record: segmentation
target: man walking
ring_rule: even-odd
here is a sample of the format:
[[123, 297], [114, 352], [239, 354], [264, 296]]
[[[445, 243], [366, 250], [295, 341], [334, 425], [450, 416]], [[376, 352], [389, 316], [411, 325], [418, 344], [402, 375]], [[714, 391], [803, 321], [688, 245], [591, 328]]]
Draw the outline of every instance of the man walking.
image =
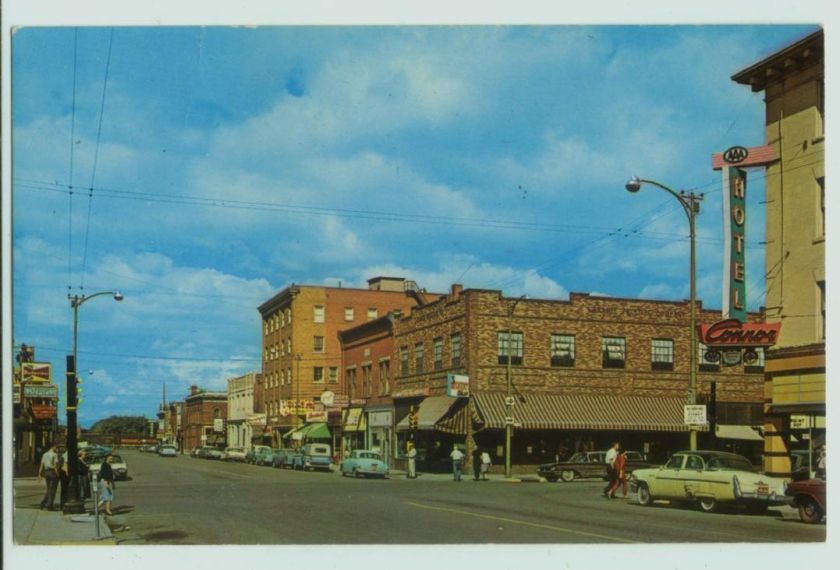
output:
[[607, 465], [607, 470], [608, 480], [607, 484], [604, 488], [602, 493], [605, 498], [610, 498], [610, 494], [617, 479], [617, 473], [615, 467], [615, 462], [618, 455], [618, 451], [620, 446], [619, 442], [613, 442], [611, 448], [606, 452], [605, 461]]
[[450, 454], [450, 456], [453, 462], [453, 469], [454, 481], [459, 482], [461, 481], [461, 471], [463, 458], [465, 457], [456, 444]]
[[38, 475], [38, 482], [43, 478], [46, 483], [46, 490], [40, 504], [42, 510], [46, 508], [51, 511], [55, 510], [54, 503], [59, 477], [57, 468], [58, 456], [56, 452], [56, 445], [52, 444], [49, 449], [41, 458]]
[[416, 448], [413, 443], [409, 441], [407, 444], [408, 449], [407, 453], [408, 463], [408, 469], [407, 478], [412, 479], [417, 478], [416, 471], [416, 460], [417, 452]]
[[481, 450], [477, 445], [473, 451], [472, 458], [472, 462], [474, 477], [474, 481], [479, 481], [481, 473]]

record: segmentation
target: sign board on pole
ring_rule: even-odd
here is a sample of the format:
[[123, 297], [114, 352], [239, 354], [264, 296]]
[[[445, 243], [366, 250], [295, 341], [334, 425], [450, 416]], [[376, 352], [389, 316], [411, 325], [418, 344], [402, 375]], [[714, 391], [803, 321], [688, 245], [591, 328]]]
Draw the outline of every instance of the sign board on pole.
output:
[[704, 425], [707, 423], [706, 406], [704, 405], [684, 405], [684, 423], [687, 425]]
[[23, 396], [29, 398], [58, 398], [58, 386], [51, 384], [23, 384]]
[[454, 397], [469, 397], [469, 375], [453, 374], [447, 374], [447, 395]]
[[21, 363], [21, 378], [22, 382], [51, 382], [52, 374], [51, 376], [52, 367], [51, 363], [23, 362], [25, 363]]

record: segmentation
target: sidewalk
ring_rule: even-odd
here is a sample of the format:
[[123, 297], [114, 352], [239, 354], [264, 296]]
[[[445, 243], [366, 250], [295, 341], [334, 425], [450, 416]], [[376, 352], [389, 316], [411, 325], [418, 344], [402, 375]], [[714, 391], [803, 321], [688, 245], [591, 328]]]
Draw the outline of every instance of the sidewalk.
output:
[[[94, 517], [89, 515], [65, 515], [59, 511], [41, 510], [39, 504], [44, 492], [44, 483], [35, 477], [14, 478], [13, 542], [17, 545], [116, 545], [116, 540], [107, 523], [103, 514], [100, 518], [99, 531], [100, 539], [96, 535], [96, 526]], [[89, 511], [93, 509], [93, 501], [89, 500], [84, 504]]]

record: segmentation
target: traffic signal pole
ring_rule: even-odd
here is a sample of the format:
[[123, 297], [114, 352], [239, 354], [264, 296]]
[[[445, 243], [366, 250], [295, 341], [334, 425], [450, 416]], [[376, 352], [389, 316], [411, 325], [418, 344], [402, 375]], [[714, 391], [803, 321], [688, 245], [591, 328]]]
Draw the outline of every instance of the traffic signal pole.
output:
[[67, 440], [66, 444], [68, 479], [68, 499], [64, 506], [63, 514], [78, 514], [85, 513], [84, 503], [80, 498], [78, 444], [77, 431], [78, 427], [77, 420], [77, 407], [78, 403], [77, 390], [76, 360], [74, 355], [67, 355], [66, 360], [67, 375], [66, 388]]

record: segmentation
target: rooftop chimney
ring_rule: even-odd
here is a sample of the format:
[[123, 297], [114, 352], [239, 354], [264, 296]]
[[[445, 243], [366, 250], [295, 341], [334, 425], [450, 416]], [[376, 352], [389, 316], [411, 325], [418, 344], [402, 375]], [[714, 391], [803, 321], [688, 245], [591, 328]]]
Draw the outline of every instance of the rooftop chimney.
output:
[[456, 298], [459, 296], [463, 289], [463, 285], [461, 284], [452, 284], [451, 287], [451, 296], [452, 298]]
[[197, 394], [199, 391], [199, 389], [197, 385], [191, 385], [190, 388], [190, 394], [191, 396]]

